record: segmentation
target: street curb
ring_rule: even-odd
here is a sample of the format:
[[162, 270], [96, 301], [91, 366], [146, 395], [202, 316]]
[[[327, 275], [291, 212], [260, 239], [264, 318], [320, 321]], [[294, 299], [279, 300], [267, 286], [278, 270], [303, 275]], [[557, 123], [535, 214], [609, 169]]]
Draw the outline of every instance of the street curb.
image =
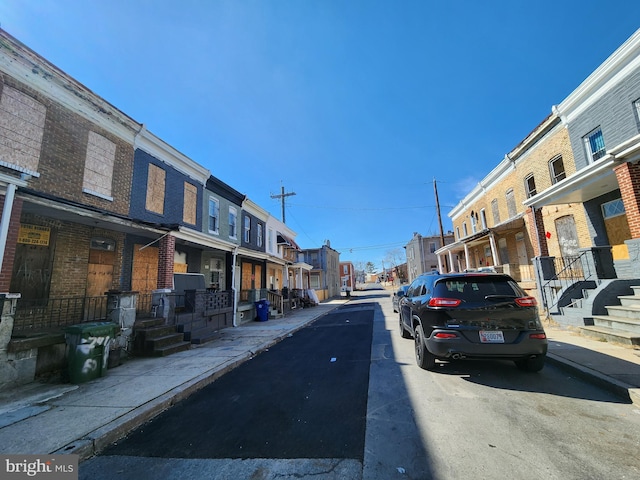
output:
[[212, 383], [223, 375], [231, 371], [252, 358], [336, 309], [341, 305], [336, 306], [315, 317], [311, 318], [282, 334], [262, 344], [254, 351], [249, 351], [232, 359], [228, 363], [204, 373], [168, 391], [143, 405], [136, 407], [120, 417], [90, 432], [83, 437], [57, 450], [52, 454], [78, 454], [80, 463], [94, 456], [110, 445], [124, 438], [129, 432], [145, 423], [194, 393]]
[[605, 375], [597, 371], [576, 363], [563, 357], [547, 352], [547, 361], [559, 367], [564, 370], [569, 372], [580, 378], [610, 391], [624, 400], [632, 403], [636, 406], [640, 407], [640, 389], [634, 387]]

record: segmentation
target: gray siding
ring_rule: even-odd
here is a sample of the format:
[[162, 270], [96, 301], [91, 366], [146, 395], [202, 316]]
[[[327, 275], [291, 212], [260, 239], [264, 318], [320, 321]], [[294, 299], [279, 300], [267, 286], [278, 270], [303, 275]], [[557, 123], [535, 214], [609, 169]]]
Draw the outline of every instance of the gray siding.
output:
[[599, 126], [602, 130], [607, 151], [640, 133], [640, 121], [637, 116], [633, 103], [636, 100], [640, 99], [640, 71], [637, 71], [615, 86], [593, 105], [588, 108], [568, 125], [569, 134], [577, 170], [582, 169], [589, 164], [583, 141], [584, 136]]

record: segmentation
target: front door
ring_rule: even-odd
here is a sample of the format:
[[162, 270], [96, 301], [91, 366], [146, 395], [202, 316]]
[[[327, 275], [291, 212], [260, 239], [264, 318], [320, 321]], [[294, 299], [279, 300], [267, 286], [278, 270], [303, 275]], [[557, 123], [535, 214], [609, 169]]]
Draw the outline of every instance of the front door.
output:
[[578, 246], [579, 248], [577, 232], [573, 215], [566, 215], [555, 220], [556, 231], [557, 233], [559, 245], [562, 257], [574, 257], [578, 255]]
[[142, 245], [134, 244], [132, 278], [132, 290], [137, 291], [141, 293], [146, 292], [151, 292], [157, 288], [158, 280], [158, 270], [159, 248], [149, 246], [141, 250]]
[[86, 295], [90, 297], [103, 295], [112, 288], [113, 274], [115, 255], [115, 251], [103, 251], [91, 249], [89, 255], [89, 260], [87, 280], [87, 286]]

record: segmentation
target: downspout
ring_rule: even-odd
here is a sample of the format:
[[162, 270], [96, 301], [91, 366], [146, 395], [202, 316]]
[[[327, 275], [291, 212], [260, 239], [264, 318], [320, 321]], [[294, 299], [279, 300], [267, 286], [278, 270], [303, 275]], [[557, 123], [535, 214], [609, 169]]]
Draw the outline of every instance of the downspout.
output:
[[238, 294], [236, 288], [236, 265], [238, 250], [238, 245], [234, 249], [232, 257], [232, 280], [233, 302], [233, 318], [232, 323], [233, 327], [237, 327], [237, 318], [238, 298]]
[[3, 263], [8, 233], [15, 194], [16, 189], [16, 185], [10, 182], [7, 187], [0, 226], [0, 270], [1, 272]]

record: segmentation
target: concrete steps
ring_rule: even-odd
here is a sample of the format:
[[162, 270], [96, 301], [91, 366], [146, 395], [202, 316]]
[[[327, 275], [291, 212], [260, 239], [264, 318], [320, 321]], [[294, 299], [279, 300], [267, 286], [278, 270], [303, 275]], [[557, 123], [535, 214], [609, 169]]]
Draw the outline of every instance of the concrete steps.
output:
[[165, 318], [147, 318], [145, 319], [137, 319], [133, 328], [133, 349], [135, 354], [142, 356], [165, 356], [189, 349], [191, 344], [185, 341], [182, 333], [178, 333], [172, 325], [165, 325]]
[[621, 305], [607, 305], [606, 308], [608, 315], [592, 315], [593, 325], [581, 327], [581, 333], [587, 336], [640, 349], [640, 286], [631, 286], [635, 295], [622, 295], [617, 297]]

